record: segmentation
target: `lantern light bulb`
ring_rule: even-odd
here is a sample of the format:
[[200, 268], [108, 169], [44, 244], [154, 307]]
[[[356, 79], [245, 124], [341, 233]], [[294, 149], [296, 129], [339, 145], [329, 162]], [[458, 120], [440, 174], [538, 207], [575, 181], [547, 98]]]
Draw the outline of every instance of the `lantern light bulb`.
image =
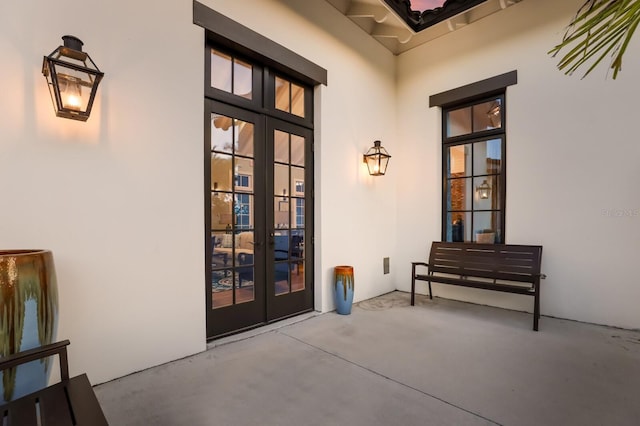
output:
[[65, 108], [76, 111], [81, 111], [82, 105], [82, 96], [80, 84], [75, 77], [69, 76], [64, 75], [64, 79], [62, 79], [63, 84], [61, 84], [60, 93], [61, 98], [64, 109]]

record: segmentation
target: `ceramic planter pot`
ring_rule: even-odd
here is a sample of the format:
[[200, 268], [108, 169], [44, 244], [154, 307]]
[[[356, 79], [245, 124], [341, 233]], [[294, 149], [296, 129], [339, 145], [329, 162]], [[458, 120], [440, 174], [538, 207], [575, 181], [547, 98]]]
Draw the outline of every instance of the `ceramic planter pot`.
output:
[[339, 314], [346, 315], [350, 314], [353, 300], [354, 290], [354, 274], [352, 266], [336, 266], [334, 269], [335, 274], [334, 285], [334, 297], [336, 308], [336, 312]]
[[[46, 250], [0, 250], [0, 358], [22, 351], [54, 342], [56, 336], [58, 316], [58, 301], [57, 284], [52, 252]], [[2, 371], [2, 380], [0, 384], [0, 396], [5, 403], [47, 386], [51, 363], [49, 359], [43, 361], [35, 361]]]

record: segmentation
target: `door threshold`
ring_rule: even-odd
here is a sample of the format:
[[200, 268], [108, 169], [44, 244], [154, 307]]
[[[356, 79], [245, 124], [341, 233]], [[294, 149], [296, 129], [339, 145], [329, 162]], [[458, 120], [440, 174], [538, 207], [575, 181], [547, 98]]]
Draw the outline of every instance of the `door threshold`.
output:
[[207, 342], [207, 350], [230, 343], [248, 339], [256, 336], [276, 330], [280, 328], [295, 324], [299, 322], [305, 321], [316, 316], [321, 315], [321, 312], [315, 311], [310, 311], [305, 313], [304, 313], [282, 319], [269, 323], [262, 323], [240, 330], [213, 338]]

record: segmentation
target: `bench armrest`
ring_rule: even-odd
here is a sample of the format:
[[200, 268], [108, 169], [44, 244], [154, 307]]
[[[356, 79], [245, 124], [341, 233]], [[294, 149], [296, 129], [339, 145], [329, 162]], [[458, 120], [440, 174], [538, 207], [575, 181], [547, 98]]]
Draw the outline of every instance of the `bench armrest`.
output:
[[50, 344], [9, 355], [3, 358], [0, 362], [0, 371], [15, 367], [22, 364], [58, 354], [59, 356], [61, 375], [62, 380], [68, 380], [69, 378], [67, 352], [66, 348], [70, 343], [68, 339], [60, 342]]
[[412, 264], [412, 277], [414, 277], [415, 279], [416, 273], [416, 267], [418, 266], [429, 267], [428, 263], [422, 262], [411, 262]]

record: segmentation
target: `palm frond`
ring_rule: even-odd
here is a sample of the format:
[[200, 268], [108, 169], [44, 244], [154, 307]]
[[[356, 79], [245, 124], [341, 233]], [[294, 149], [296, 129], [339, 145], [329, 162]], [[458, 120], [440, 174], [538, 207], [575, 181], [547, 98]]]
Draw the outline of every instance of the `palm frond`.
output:
[[547, 53], [555, 57], [564, 49], [569, 49], [560, 60], [557, 67], [570, 76], [578, 69], [584, 66], [588, 67], [582, 78], [586, 77], [591, 72], [608, 56], [611, 55], [611, 61], [609, 66], [613, 71], [613, 79], [615, 79], [622, 68], [622, 60], [631, 39], [640, 22], [640, 0], [586, 0], [570, 23], [562, 41]]

